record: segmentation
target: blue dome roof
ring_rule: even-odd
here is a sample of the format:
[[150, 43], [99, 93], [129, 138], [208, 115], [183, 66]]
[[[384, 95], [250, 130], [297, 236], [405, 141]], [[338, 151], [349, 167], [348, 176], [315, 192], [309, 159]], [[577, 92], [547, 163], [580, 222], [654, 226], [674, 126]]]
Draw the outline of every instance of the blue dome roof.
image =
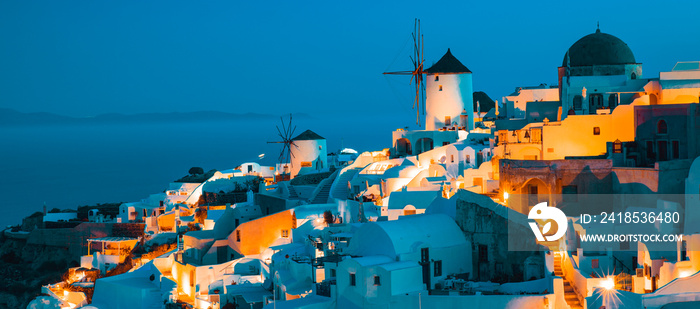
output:
[[562, 67], [567, 66], [567, 57], [571, 57], [568, 65], [573, 66], [611, 65], [634, 64], [636, 63], [635, 57], [627, 44], [618, 38], [609, 34], [603, 33], [598, 29], [595, 33], [587, 35], [580, 39], [572, 45], [564, 56]]

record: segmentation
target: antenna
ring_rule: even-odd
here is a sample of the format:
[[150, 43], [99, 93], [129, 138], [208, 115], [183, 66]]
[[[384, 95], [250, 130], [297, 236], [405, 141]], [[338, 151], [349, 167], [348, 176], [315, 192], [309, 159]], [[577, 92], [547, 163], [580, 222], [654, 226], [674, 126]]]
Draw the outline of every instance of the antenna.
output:
[[[291, 146], [298, 148], [292, 139], [297, 126], [292, 127], [292, 115], [290, 112], [288, 121], [285, 125], [284, 117], [280, 117], [281, 123], [281, 130], [280, 126], [276, 126], [277, 131], [281, 141], [269, 141], [266, 143], [279, 143], [283, 144], [282, 149], [278, 158], [279, 164], [288, 164], [292, 165], [291, 158], [295, 157], [291, 150]], [[290, 171], [286, 170], [281, 174], [286, 175]]]
[[412, 75], [409, 84], [415, 85], [415, 98], [413, 108], [416, 109], [416, 122], [419, 127], [421, 126], [421, 113], [425, 116], [425, 85], [423, 79], [424, 52], [423, 36], [420, 31], [420, 19], [414, 19], [414, 30], [412, 34], [413, 42], [413, 56], [409, 56], [414, 70], [408, 71], [385, 72], [382, 74], [397, 75]]

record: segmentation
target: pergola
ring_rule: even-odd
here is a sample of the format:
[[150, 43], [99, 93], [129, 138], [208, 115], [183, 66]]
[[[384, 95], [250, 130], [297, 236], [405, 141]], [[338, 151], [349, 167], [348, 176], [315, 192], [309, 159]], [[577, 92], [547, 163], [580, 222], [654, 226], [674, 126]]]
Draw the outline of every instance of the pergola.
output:
[[[101, 238], [96, 238], [88, 239], [88, 255], [91, 255], [91, 248], [93, 242], [101, 243], [102, 247], [103, 248], [99, 251], [103, 254], [108, 255], [121, 255], [121, 248], [129, 249], [133, 248], [138, 240], [137, 238], [121, 237], [103, 237]], [[118, 254], [106, 254], [105, 250], [111, 248], [106, 248], [106, 244], [115, 244], [116, 242], [117, 250]]]

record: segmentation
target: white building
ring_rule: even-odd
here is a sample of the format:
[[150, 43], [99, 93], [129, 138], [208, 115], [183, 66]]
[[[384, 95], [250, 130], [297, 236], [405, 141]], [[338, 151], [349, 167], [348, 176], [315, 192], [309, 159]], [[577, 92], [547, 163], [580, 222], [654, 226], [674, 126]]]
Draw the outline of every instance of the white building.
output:
[[[603, 33], [598, 28], [595, 33], [590, 34], [580, 39], [569, 48], [565, 54], [562, 66], [558, 68], [559, 83], [561, 91], [562, 113], [562, 119], [571, 114], [583, 115], [609, 112], [620, 104], [630, 104], [637, 96], [647, 94], [643, 87], [649, 81], [640, 79], [642, 74], [642, 64], [637, 62], [631, 50], [627, 44], [615, 36]], [[656, 103], [656, 94], [652, 100]]]
[[[437, 281], [444, 278], [448, 275], [455, 274], [472, 273], [471, 246], [466, 240], [464, 235], [453, 219], [443, 214], [435, 214], [433, 215], [423, 215], [407, 216], [395, 221], [374, 222], [366, 223], [356, 232], [351, 240], [346, 253], [352, 256], [365, 256], [384, 255], [395, 261], [411, 261], [416, 263], [420, 262], [424, 269], [422, 271], [431, 275], [415, 279], [420, 280], [428, 287], [432, 289]], [[344, 275], [338, 272], [338, 276]]]
[[290, 147], [291, 157], [291, 177], [311, 173], [316, 173], [328, 168], [327, 159], [327, 154], [326, 139], [310, 130], [307, 130], [292, 139], [293, 143]]
[[405, 261], [397, 262], [387, 256], [378, 255], [347, 259], [339, 263], [337, 271], [338, 275], [337, 280], [337, 308], [389, 308], [393, 298], [403, 295], [423, 292], [427, 295], [424, 284], [420, 281], [422, 274], [420, 265], [413, 261]]
[[[520, 119], [524, 119], [526, 116], [527, 105], [531, 102], [554, 101], [559, 101], [559, 90], [558, 86], [549, 86], [545, 84], [533, 87], [520, 87], [516, 88], [515, 92], [508, 96], [505, 96], [503, 103], [506, 110], [503, 116], [509, 119], [515, 118]], [[554, 119], [549, 119], [553, 121]]]
[[426, 111], [425, 128], [429, 131], [436, 130], [441, 128], [456, 127], [459, 125], [459, 117], [465, 109], [469, 118], [466, 123], [466, 132], [474, 128], [473, 92], [472, 79], [472, 72], [457, 59], [452, 54], [449, 48], [445, 55], [437, 62], [432, 66], [424, 71], [427, 75], [426, 82]]

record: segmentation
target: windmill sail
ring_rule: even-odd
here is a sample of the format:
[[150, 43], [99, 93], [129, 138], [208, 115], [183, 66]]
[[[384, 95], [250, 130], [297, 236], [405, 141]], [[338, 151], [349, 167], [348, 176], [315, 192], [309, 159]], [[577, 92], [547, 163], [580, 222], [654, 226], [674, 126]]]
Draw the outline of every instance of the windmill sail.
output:
[[413, 66], [413, 70], [409, 71], [403, 71], [385, 72], [382, 74], [399, 75], [411, 75], [410, 84], [414, 85], [415, 89], [415, 98], [413, 103], [413, 107], [416, 111], [416, 124], [421, 127], [421, 114], [425, 115], [425, 87], [423, 75], [425, 73], [423, 69], [424, 65], [423, 42], [423, 36], [420, 32], [420, 19], [415, 19], [414, 24], [414, 30], [412, 34], [413, 44], [413, 55], [409, 57]]
[[287, 167], [287, 164], [291, 166], [294, 155], [291, 150], [291, 147], [299, 148], [292, 139], [297, 126], [292, 126], [292, 114], [290, 114], [289, 119], [285, 124], [284, 117], [280, 117], [281, 123], [281, 130], [280, 126], [276, 126], [277, 131], [280, 139], [279, 141], [268, 141], [268, 143], [279, 143], [283, 145], [278, 158], [280, 165], [284, 165], [285, 167], [282, 173], [279, 174], [285, 175], [289, 175], [290, 168]]

